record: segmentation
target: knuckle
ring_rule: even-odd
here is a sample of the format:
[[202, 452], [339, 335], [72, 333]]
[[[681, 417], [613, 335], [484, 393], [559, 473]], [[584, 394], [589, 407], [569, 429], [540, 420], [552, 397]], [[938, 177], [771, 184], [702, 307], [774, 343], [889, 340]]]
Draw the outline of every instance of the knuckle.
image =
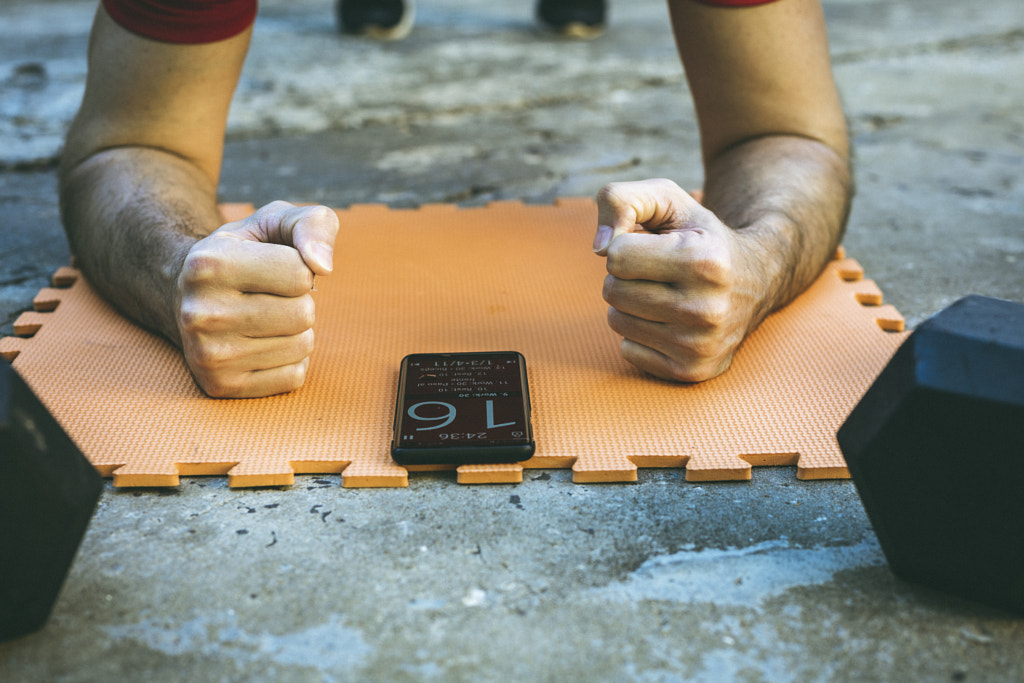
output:
[[675, 363], [671, 363], [668, 368], [669, 379], [682, 383], [696, 383], [704, 381], [711, 378], [706, 373], [690, 366], [686, 366]]
[[712, 378], [717, 374], [712, 371], [716, 364], [703, 357], [694, 357], [688, 352], [678, 356], [668, 356], [664, 369], [664, 378], [672, 381], [684, 383], [699, 383]]
[[207, 342], [199, 344], [191, 349], [191, 365], [200, 368], [214, 377], [219, 377], [224, 374], [220, 371], [226, 363], [234, 356], [234, 352], [225, 345]]
[[222, 359], [216, 354], [206, 353], [192, 354], [187, 363], [197, 383], [206, 394], [215, 398], [228, 398], [240, 396], [244, 390], [243, 376], [225, 371], [222, 366]]
[[315, 337], [314, 332], [311, 328], [306, 330], [297, 336], [297, 347], [296, 349], [303, 359], [307, 358], [312, 354], [315, 347]]
[[332, 224], [336, 224], [339, 220], [336, 212], [328, 207], [323, 205], [308, 206], [305, 210], [306, 216], [317, 221]]
[[663, 177], [653, 178], [646, 181], [652, 189], [656, 189], [665, 192], [677, 192], [681, 191], [680, 186], [673, 180]]
[[284, 200], [274, 200], [262, 206], [256, 213], [266, 215], [276, 215], [286, 210], [294, 207], [294, 205]]
[[200, 301], [193, 299], [187, 299], [182, 302], [179, 314], [180, 327], [186, 334], [195, 334], [217, 328], [220, 320], [220, 316]]
[[699, 332], [703, 334], [715, 334], [728, 326], [732, 316], [732, 309], [727, 297], [712, 296], [698, 297], [686, 296], [676, 291], [672, 296], [667, 297], [660, 303], [664, 308], [668, 320], [687, 333]]
[[608, 327], [613, 331], [620, 335], [625, 336], [625, 331], [619, 323], [619, 319], [617, 312], [614, 308], [609, 308], [607, 313], [606, 320]]
[[630, 333], [630, 329], [627, 320], [626, 316], [614, 307], [609, 307], [607, 313], [607, 323], [611, 329], [620, 334], [628, 337]]
[[705, 334], [695, 335], [679, 334], [674, 336], [673, 341], [675, 347], [683, 351], [686, 357], [700, 361], [715, 357], [721, 354], [722, 348], [720, 341], [712, 336]]
[[213, 398], [233, 398], [241, 395], [242, 389], [239, 383], [220, 380], [219, 378], [208, 378], [199, 383], [201, 387], [206, 394]]
[[608, 275], [604, 280], [602, 291], [602, 298], [608, 303], [614, 305], [619, 295], [620, 288], [618, 279], [612, 275]]
[[628, 240], [620, 239], [614, 239], [609, 245], [606, 256], [606, 269], [609, 274], [620, 278], [627, 274], [631, 259], [629, 250], [626, 244]]
[[276, 393], [284, 393], [296, 390], [303, 386], [308, 374], [308, 362], [304, 359], [303, 361], [284, 367], [278, 369], [279, 374], [277, 378], [279, 382]]
[[297, 264], [292, 272], [292, 279], [294, 283], [292, 290], [297, 293], [307, 294], [311, 290], [315, 283], [315, 275], [306, 265]]
[[310, 331], [314, 325], [316, 316], [315, 303], [310, 295], [306, 295], [301, 301], [299, 313], [299, 320], [304, 329]]
[[599, 189], [596, 196], [598, 202], [603, 202], [607, 203], [617, 199], [617, 193], [622, 183], [614, 182], [604, 184], [600, 189]]
[[218, 252], [204, 246], [190, 251], [182, 265], [181, 277], [184, 283], [194, 286], [207, 284], [224, 277], [226, 264], [224, 260]]
[[281, 220], [282, 214], [294, 206], [288, 202], [281, 200], [275, 200], [260, 207], [250, 216], [246, 219], [252, 225], [258, 226], [259, 230], [264, 231]]
[[727, 300], [717, 297], [706, 299], [702, 304], [698, 313], [698, 318], [706, 329], [715, 330], [720, 330], [726, 326], [731, 316], [731, 308]]
[[292, 383], [295, 388], [301, 387], [304, 383], [307, 377], [309, 364], [305, 361], [298, 363], [291, 367], [291, 377]]
[[629, 182], [612, 182], [606, 184], [599, 189], [596, 195], [596, 200], [599, 210], [599, 219], [604, 222], [623, 211], [627, 211], [630, 204]]
[[715, 378], [727, 370], [731, 362], [731, 357], [727, 356], [723, 358], [713, 358], [684, 365], [673, 363], [670, 369], [676, 381], [688, 383], [699, 383]]
[[731, 261], [726, 253], [716, 251], [705, 254], [693, 261], [691, 265], [692, 270], [703, 280], [708, 283], [724, 287], [730, 285], [733, 280], [733, 272]]

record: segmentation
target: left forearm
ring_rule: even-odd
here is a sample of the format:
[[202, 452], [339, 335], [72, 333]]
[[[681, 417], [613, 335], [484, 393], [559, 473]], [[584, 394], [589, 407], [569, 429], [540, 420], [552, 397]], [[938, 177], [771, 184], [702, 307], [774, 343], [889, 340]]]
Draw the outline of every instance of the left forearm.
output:
[[846, 124], [830, 68], [826, 27], [820, 0], [788, 0], [741, 8], [716, 6], [692, 0], [670, 0], [674, 32], [696, 110], [706, 173], [703, 207], [674, 183], [664, 179], [607, 185], [598, 195], [599, 221], [594, 252], [607, 256], [608, 275], [603, 289], [610, 327], [623, 336], [622, 357], [648, 373], [667, 379], [688, 382], [704, 381], [725, 372], [741, 344], [769, 313], [789, 303], [819, 276], [843, 235], [852, 193]]
[[708, 161], [704, 203], [726, 225], [736, 230], [750, 256], [748, 267], [753, 269], [765, 295], [754, 313], [754, 327], [768, 314], [787, 304], [815, 280], [835, 251], [843, 234], [853, 193], [849, 158], [821, 142], [796, 136], [766, 136], [741, 143]]

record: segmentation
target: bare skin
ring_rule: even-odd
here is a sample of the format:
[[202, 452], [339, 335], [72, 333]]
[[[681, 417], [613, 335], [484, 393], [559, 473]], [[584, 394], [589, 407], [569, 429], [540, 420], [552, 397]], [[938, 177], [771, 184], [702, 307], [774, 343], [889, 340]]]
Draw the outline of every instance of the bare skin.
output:
[[[73, 253], [92, 285], [128, 316], [178, 345], [199, 386], [212, 397], [252, 397], [292, 391], [304, 383], [313, 347], [313, 277], [330, 274], [338, 218], [326, 207], [296, 207], [276, 201], [246, 220], [225, 225], [217, 210], [216, 196], [228, 109], [249, 44], [250, 30], [216, 44], [174, 45], [143, 39], [118, 26], [100, 7], [91, 35], [87, 86], [82, 106], [69, 132], [60, 170], [62, 215]], [[766, 316], [806, 288], [823, 267], [842, 234], [851, 194], [846, 129], [829, 67], [824, 25], [818, 0], [787, 0], [749, 9], [713, 8], [687, 0], [670, 0], [673, 24], [698, 114], [706, 173], [703, 205], [666, 179], [613, 184], [601, 190], [595, 252], [607, 257], [609, 275], [604, 287], [610, 325], [624, 337], [622, 352], [627, 359], [654, 375], [682, 381], [702, 381], [725, 371], [740, 343]]]
[[61, 169], [61, 199], [64, 223], [78, 263], [94, 287], [130, 317], [180, 346], [187, 364], [200, 387], [214, 397], [255, 397], [287, 392], [303, 385], [313, 349], [314, 304], [310, 294], [314, 276], [332, 272], [333, 245], [338, 227], [336, 214], [325, 207], [295, 207], [283, 202], [272, 203], [244, 221], [224, 225], [215, 203], [228, 106], [248, 47], [249, 32], [218, 43], [194, 46], [171, 45], [146, 40], [121, 29], [100, 7], [91, 37], [89, 78], [82, 107], [70, 131]]
[[609, 307], [608, 324], [623, 336], [622, 355], [649, 374], [674, 381], [699, 382], [724, 373], [741, 343], [768, 314], [786, 304], [815, 281], [840, 241], [848, 214], [852, 188], [845, 123], [829, 67], [827, 40], [820, 6], [813, 0], [789, 0], [741, 10], [706, 7], [687, 0], [670, 2], [679, 51], [686, 68], [699, 119], [706, 176], [702, 204], [671, 181], [664, 179], [606, 185], [598, 194], [599, 216], [594, 252], [607, 257], [608, 273], [603, 292]]

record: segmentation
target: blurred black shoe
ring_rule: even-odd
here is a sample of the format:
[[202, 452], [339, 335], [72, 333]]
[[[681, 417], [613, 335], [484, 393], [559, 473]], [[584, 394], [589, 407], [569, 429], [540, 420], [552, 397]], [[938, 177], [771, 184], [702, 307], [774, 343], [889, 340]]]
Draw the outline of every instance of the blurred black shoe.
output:
[[606, 31], [607, 0], [536, 0], [536, 16], [539, 23], [548, 28], [567, 37], [588, 40], [598, 37]]
[[361, 35], [380, 40], [399, 40], [407, 36], [413, 25], [415, 14], [413, 0], [338, 0], [336, 8], [339, 26], [342, 33]]

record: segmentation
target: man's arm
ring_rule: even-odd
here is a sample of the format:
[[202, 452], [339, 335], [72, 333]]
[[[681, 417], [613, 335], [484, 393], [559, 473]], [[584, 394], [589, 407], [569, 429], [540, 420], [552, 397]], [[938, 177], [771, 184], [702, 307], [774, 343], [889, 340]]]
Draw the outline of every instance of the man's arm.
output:
[[309, 295], [314, 274], [329, 274], [337, 219], [324, 207], [297, 208], [280, 202], [264, 207], [250, 219], [222, 226], [215, 198], [228, 108], [248, 47], [249, 31], [216, 43], [186, 46], [157, 42], [132, 34], [115, 23], [101, 6], [90, 39], [88, 80], [82, 106], [69, 132], [60, 170], [62, 216], [73, 254], [91, 284], [125, 314], [180, 346], [194, 378], [207, 393], [216, 396], [261, 396], [293, 390], [303, 383], [312, 347], [313, 302]]
[[709, 7], [689, 0], [670, 1], [677, 45], [686, 69], [700, 125], [706, 177], [702, 205], [669, 180], [610, 184], [599, 193], [599, 226], [594, 249], [609, 260], [604, 295], [610, 306], [609, 325], [623, 336], [623, 357], [653, 375], [680, 381], [703, 381], [726, 371], [740, 342], [771, 312], [785, 305], [812, 283], [832, 255], [843, 233], [852, 193], [846, 126], [831, 73], [824, 20], [818, 0], [789, 0], [743, 9]]

